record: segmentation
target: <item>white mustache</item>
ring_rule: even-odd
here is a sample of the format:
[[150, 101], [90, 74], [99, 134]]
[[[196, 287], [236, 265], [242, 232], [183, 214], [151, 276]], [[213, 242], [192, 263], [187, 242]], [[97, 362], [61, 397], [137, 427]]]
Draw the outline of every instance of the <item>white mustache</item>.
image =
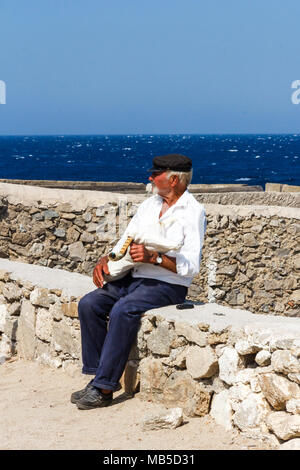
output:
[[146, 186], [146, 191], [147, 193], [151, 193], [152, 191], [152, 184], [149, 182]]
[[146, 192], [150, 194], [158, 194], [158, 189], [155, 185], [154, 183], [149, 182], [146, 186]]

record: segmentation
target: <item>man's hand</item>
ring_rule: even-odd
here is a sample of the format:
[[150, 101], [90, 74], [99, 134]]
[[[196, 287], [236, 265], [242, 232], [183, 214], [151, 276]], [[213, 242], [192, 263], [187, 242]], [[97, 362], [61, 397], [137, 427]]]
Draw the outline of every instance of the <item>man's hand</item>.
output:
[[110, 275], [107, 263], [108, 261], [108, 256], [105, 256], [101, 258], [100, 259], [93, 272], [93, 280], [94, 284], [98, 287], [103, 287], [104, 275], [105, 274]]
[[132, 242], [130, 246], [130, 253], [131, 257], [134, 262], [138, 262], [149, 263], [151, 259], [152, 253], [148, 250], [146, 249], [144, 245], [140, 244], [135, 244], [137, 243]]
[[[132, 242], [130, 246], [130, 254], [134, 262], [140, 262], [154, 264], [156, 263], [156, 260], [159, 253], [155, 251], [151, 251], [146, 249], [144, 245]], [[162, 257], [162, 262], [159, 266], [169, 270], [175, 273], [177, 273], [176, 261], [176, 257], [171, 257], [164, 254]]]

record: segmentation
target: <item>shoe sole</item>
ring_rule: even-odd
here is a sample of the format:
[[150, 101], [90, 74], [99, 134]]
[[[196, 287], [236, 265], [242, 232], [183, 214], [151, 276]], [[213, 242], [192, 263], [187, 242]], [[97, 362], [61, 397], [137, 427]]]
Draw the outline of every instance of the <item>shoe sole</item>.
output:
[[101, 405], [97, 406], [93, 405], [86, 405], [79, 403], [77, 403], [77, 408], [80, 410], [86, 410], [99, 408], [106, 407], [112, 404], [112, 400], [108, 400], [108, 403], [102, 402]]

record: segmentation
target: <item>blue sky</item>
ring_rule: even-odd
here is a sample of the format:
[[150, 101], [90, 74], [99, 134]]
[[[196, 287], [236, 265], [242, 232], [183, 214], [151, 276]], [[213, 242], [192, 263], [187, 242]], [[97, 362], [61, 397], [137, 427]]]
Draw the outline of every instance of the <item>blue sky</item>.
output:
[[7, 89], [6, 104], [0, 106], [0, 134], [96, 134], [165, 133], [300, 133], [300, 105], [291, 104], [292, 82], [300, 78], [299, 30], [300, 2], [296, 0], [127, 0], [0, 0], [0, 80], [5, 81]]

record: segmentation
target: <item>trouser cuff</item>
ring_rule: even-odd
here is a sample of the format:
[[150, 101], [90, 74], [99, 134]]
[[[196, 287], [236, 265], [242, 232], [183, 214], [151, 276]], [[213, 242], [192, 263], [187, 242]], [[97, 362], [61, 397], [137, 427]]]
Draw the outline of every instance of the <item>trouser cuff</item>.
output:
[[83, 366], [82, 371], [83, 374], [92, 375], [96, 375], [96, 370], [98, 369], [94, 368], [96, 369], [88, 368], [84, 368]]
[[102, 389], [116, 391], [118, 387], [118, 384], [106, 383], [105, 383], [101, 381], [99, 382], [95, 380], [92, 383], [92, 385], [98, 388], [100, 388]]

